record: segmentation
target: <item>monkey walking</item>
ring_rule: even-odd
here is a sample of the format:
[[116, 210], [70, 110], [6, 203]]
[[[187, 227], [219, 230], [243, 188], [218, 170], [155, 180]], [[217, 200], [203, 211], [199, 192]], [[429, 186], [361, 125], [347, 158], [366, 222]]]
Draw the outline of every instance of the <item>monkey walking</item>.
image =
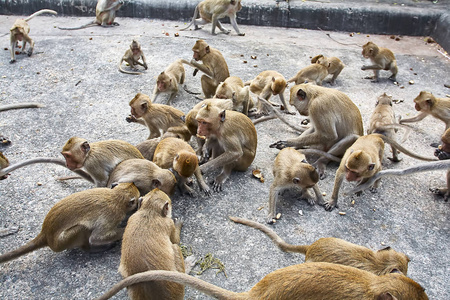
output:
[[379, 82], [379, 70], [385, 70], [390, 71], [392, 75], [388, 79], [392, 81], [396, 81], [396, 77], [398, 70], [396, 59], [393, 52], [387, 48], [379, 47], [373, 42], [369, 42], [362, 46], [363, 49], [362, 52], [363, 57], [372, 61], [372, 65], [363, 65], [360, 70], [373, 70], [374, 76], [369, 77], [365, 77], [365, 79], [372, 79], [373, 82]]
[[[135, 40], [133, 40], [129, 47], [121, 59], [118, 65], [118, 67], [119, 71], [126, 74], [137, 75], [141, 75], [144, 73], [140, 72], [134, 72], [125, 70], [122, 68], [122, 64], [124, 61], [128, 63], [131, 68], [136, 69], [136, 66], [139, 65], [143, 67], [144, 67], [146, 71], [148, 68], [144, 54], [141, 48], [141, 45]], [[138, 60], [142, 59], [142, 63]]]

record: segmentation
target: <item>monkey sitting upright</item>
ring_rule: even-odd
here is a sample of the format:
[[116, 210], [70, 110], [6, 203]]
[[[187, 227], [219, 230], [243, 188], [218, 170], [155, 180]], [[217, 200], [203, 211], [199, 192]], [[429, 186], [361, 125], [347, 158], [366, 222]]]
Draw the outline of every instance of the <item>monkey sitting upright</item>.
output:
[[[126, 74], [136, 75], [140, 75], [143, 73], [139, 72], [134, 72], [125, 70], [122, 68], [122, 64], [124, 61], [128, 63], [131, 68], [136, 69], [137, 64], [138, 65], [142, 65], [140, 66], [144, 67], [146, 71], [148, 68], [144, 54], [142, 50], [141, 49], [141, 45], [135, 40], [133, 40], [129, 48], [131, 49], [127, 49], [124, 55], [121, 59], [118, 66], [119, 71]], [[142, 63], [138, 61], [142, 58]]]

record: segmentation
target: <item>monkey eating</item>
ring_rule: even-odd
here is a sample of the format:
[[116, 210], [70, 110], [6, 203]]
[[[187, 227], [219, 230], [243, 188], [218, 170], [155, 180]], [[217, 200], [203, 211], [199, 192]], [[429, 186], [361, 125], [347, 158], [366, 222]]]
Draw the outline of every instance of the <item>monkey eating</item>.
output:
[[322, 55], [317, 55], [311, 59], [311, 63], [313, 64], [315, 63], [320, 64], [327, 68], [327, 70], [328, 74], [332, 75], [332, 77], [330, 83], [331, 85], [335, 85], [335, 83], [336, 79], [341, 72], [345, 66], [341, 60], [339, 58], [335, 57], [326, 57]]
[[179, 59], [171, 64], [162, 72], [158, 75], [157, 79], [157, 83], [154, 89], [152, 102], [156, 102], [157, 97], [162, 93], [166, 93], [171, 94], [166, 102], [166, 105], [170, 105], [172, 101], [175, 97], [179, 90], [178, 84], [184, 84], [185, 78], [185, 70], [182, 61], [184, 60]]
[[396, 81], [396, 77], [398, 70], [397, 63], [393, 52], [386, 48], [378, 47], [374, 42], [369, 42], [362, 46], [363, 49], [362, 52], [363, 57], [372, 61], [372, 65], [363, 65], [361, 70], [373, 70], [375, 76], [371, 77], [364, 77], [367, 79], [373, 79], [373, 82], [379, 82], [379, 70], [389, 70], [392, 74], [388, 79], [392, 81]]
[[75, 193], [61, 200], [54, 205], [47, 214], [42, 225], [41, 232], [32, 240], [23, 246], [12, 251], [0, 255], [0, 264], [13, 259], [33, 251], [47, 246], [55, 252], [60, 252], [67, 249], [78, 248], [88, 251], [99, 251], [110, 247], [111, 244], [122, 238], [124, 229], [118, 227], [121, 222], [126, 216], [127, 213], [133, 210], [137, 207], [137, 201], [139, 197], [139, 192], [135, 185], [131, 183], [124, 183], [116, 186], [112, 189], [106, 188], [96, 188]]
[[[136, 69], [136, 66], [139, 65], [143, 67], [144, 67], [146, 71], [148, 68], [144, 54], [142, 50], [141, 49], [141, 45], [135, 40], [133, 40], [129, 48], [131, 49], [127, 49], [124, 55], [121, 59], [118, 65], [118, 67], [119, 71], [126, 74], [137, 75], [141, 75], [144, 73], [140, 72], [134, 72], [125, 70], [122, 68], [122, 64], [124, 61], [129, 64], [130, 68]], [[142, 59], [142, 63], [138, 60]]]

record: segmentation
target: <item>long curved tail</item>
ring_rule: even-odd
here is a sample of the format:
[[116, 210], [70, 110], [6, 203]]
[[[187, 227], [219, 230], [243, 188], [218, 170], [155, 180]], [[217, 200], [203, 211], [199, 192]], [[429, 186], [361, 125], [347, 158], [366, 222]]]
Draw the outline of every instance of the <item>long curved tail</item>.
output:
[[195, 9], [194, 14], [190, 23], [184, 28], [180, 29], [180, 31], [183, 31], [187, 29], [195, 23], [195, 20], [198, 14], [198, 4]]
[[38, 236], [24, 245], [14, 250], [1, 255], [0, 256], [0, 263], [3, 263], [12, 260], [21, 256], [25, 254], [46, 246], [47, 246], [47, 242], [45, 237], [41, 232]]
[[378, 133], [374, 135], [377, 135], [383, 139], [383, 141], [393, 146], [398, 150], [407, 155], [420, 160], [429, 161], [437, 161], [438, 159], [434, 157], [425, 157], [412, 152], [408, 150], [401, 145], [400, 144], [384, 135]]
[[29, 16], [30, 17], [25, 18], [25, 21], [28, 21], [36, 16], [37, 16], [44, 13], [49, 13], [55, 15], [57, 15], [57, 12], [53, 10], [47, 9], [43, 9], [41, 10], [40, 10], [36, 12]]
[[144, 73], [140, 72], [128, 71], [123, 69], [122, 67], [122, 63], [123, 61], [122, 59], [118, 65], [118, 67], [119, 71], [125, 74], [136, 75], [141, 75]]
[[90, 27], [99, 25], [101, 24], [99, 24], [94, 20], [89, 23], [82, 25], [78, 27], [72, 27], [68, 28], [64, 27], [58, 27], [58, 29], [63, 30], [77, 30]]
[[21, 103], [4, 105], [0, 106], [0, 112], [10, 110], [16, 109], [33, 108], [39, 108], [44, 107], [44, 105], [39, 103], [29, 102], [24, 102], [26, 103]]

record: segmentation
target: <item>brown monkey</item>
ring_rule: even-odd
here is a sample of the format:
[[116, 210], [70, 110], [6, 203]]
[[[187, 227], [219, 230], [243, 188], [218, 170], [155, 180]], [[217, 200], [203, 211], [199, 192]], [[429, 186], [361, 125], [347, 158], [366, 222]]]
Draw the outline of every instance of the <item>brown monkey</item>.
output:
[[157, 146], [161, 140], [163, 138], [159, 137], [161, 138], [155, 138], [146, 140], [138, 144], [136, 147], [140, 152], [146, 160], [153, 161], [154, 152]]
[[198, 163], [198, 159], [195, 152], [190, 145], [186, 142], [177, 138], [170, 137], [162, 139], [157, 146], [154, 153], [153, 162], [160, 167], [165, 169], [172, 168], [179, 177], [177, 181], [180, 188], [183, 194], [186, 193], [192, 196], [194, 195], [193, 191], [186, 183], [189, 177], [195, 175], [198, 184], [201, 191], [203, 191], [207, 196], [211, 195], [210, 189], [204, 180]]
[[291, 82], [295, 82], [295, 84], [299, 84], [307, 82], [311, 82], [314, 81], [317, 85], [321, 86], [324, 79], [328, 74], [328, 70], [326, 66], [324, 66], [321, 64], [312, 64], [303, 68], [293, 77], [287, 81], [288, 85]]
[[315, 168], [306, 161], [305, 156], [294, 149], [289, 147], [281, 150], [278, 154], [273, 165], [273, 171], [274, 179], [270, 188], [269, 209], [269, 213], [267, 221], [269, 224], [273, 224], [276, 216], [276, 205], [279, 196], [284, 190], [294, 188], [300, 190], [302, 196], [307, 200], [309, 204], [314, 205], [317, 199], [312, 198], [308, 191], [309, 188], [312, 188], [320, 205], [324, 204], [324, 200], [317, 184], [319, 180], [319, 176]]
[[169, 195], [172, 195], [177, 181], [174, 174], [169, 170], [161, 168], [151, 161], [139, 159], [127, 159], [118, 164], [111, 173], [107, 185], [109, 187], [116, 183], [134, 183], [142, 196], [146, 194], [155, 188], [157, 188]]
[[147, 95], [138, 92], [135, 97], [129, 102], [131, 109], [131, 115], [126, 118], [127, 122], [135, 122], [148, 127], [150, 132], [148, 139], [156, 138], [161, 136], [161, 130], [164, 134], [170, 127], [183, 127], [184, 123], [183, 119], [184, 113], [177, 109], [167, 105], [153, 103]]
[[405, 119], [400, 119], [400, 124], [407, 123], [417, 122], [425, 118], [426, 116], [431, 115], [436, 118], [444, 122], [446, 126], [445, 130], [446, 129], [450, 128], [450, 98], [437, 98], [430, 92], [425, 91], [421, 91], [418, 96], [414, 99], [415, 105], [415, 109], [420, 112], [417, 116], [411, 118]]
[[237, 293], [224, 289], [183, 273], [166, 271], [149, 271], [133, 275], [116, 284], [112, 289], [95, 300], [104, 300], [110, 298], [123, 288], [133, 284], [150, 281], [170, 281], [193, 287], [210, 296], [218, 299], [229, 300], [293, 299], [326, 300], [346, 299], [351, 300], [428, 300], [423, 287], [411, 279], [399, 273], [392, 273], [379, 276], [369, 272], [352, 267], [324, 262], [310, 262], [286, 267], [272, 272], [267, 275], [247, 292]]
[[366, 77], [366, 79], [373, 79], [374, 82], [378, 82], [379, 78], [379, 70], [388, 70], [393, 74], [388, 78], [393, 81], [396, 81], [396, 77], [398, 70], [397, 63], [393, 52], [386, 48], [379, 47], [372, 42], [369, 42], [362, 46], [363, 49], [362, 52], [363, 57], [372, 61], [373, 65], [363, 65], [361, 69], [364, 70], [373, 70], [375, 76], [371, 77]]
[[[182, 223], [179, 221], [174, 223], [172, 219], [172, 207], [171, 200], [165, 193], [158, 189], [154, 189], [143, 197], [139, 206], [138, 211], [129, 218], [123, 237], [121, 252], [121, 257], [119, 271], [124, 278], [134, 274], [150, 270], [166, 270], [180, 272], [185, 272], [185, 267], [183, 257], [180, 246], [180, 234]], [[170, 300], [183, 299], [184, 295], [184, 286], [173, 282], [162, 282], [158, 281], [138, 284], [128, 288], [129, 297], [134, 300], [143, 299], [151, 299]]]
[[[7, 168], [9, 166], [9, 162], [8, 160], [0, 150], [0, 170]], [[8, 175], [9, 174], [3, 174], [5, 175], [0, 175], [0, 180], [6, 179]]]
[[[118, 68], [120, 72], [127, 74], [136, 75], [140, 75], [144, 73], [140, 72], [133, 72], [125, 70], [122, 68], [122, 64], [124, 61], [129, 64], [130, 68], [136, 69], [136, 66], [139, 65], [143, 67], [144, 67], [146, 71], [148, 68], [144, 54], [141, 48], [141, 45], [135, 40], [133, 40], [129, 48], [121, 59], [118, 65]], [[142, 63], [138, 60], [142, 59]]]
[[266, 234], [282, 251], [300, 253], [305, 255], [305, 262], [326, 262], [345, 265], [361, 269], [379, 275], [383, 275], [398, 271], [406, 275], [410, 259], [403, 253], [397, 252], [390, 247], [375, 251], [363, 246], [357, 245], [338, 238], [332, 237], [321, 238], [309, 245], [296, 245], [288, 244], [271, 229], [257, 222], [242, 218], [229, 216], [229, 218], [234, 222], [249, 226], [259, 230]]
[[152, 102], [155, 102], [160, 93], [166, 93], [171, 94], [166, 102], [167, 105], [170, 105], [172, 101], [175, 97], [179, 90], [178, 84], [183, 84], [185, 80], [185, 71], [181, 58], [171, 64], [162, 72], [158, 75], [157, 80], [157, 84], [154, 89]]
[[232, 76], [227, 78], [224, 82], [220, 83], [216, 90], [214, 98], [223, 99], [233, 99], [233, 110], [242, 112], [243, 114], [248, 115], [249, 109], [253, 108], [254, 103], [250, 96], [249, 89], [248, 87], [244, 87], [244, 83], [238, 76]]
[[75, 193], [57, 202], [49, 211], [44, 220], [41, 231], [36, 237], [23, 246], [10, 252], [0, 255], [0, 262], [2, 263], [19, 257], [25, 254], [46, 246], [57, 253], [67, 249], [78, 248], [85, 250], [103, 250], [111, 244], [122, 238], [124, 228], [117, 228], [121, 222], [126, 216], [127, 212], [134, 210], [137, 206], [137, 201], [139, 196], [139, 192], [135, 185], [131, 183], [124, 183], [116, 186], [112, 189], [104, 188], [96, 188]]
[[317, 55], [311, 59], [311, 63], [313, 64], [315, 63], [320, 64], [326, 67], [327, 69], [328, 74], [332, 74], [332, 78], [330, 82], [331, 85], [335, 85], [335, 81], [338, 76], [341, 72], [345, 66], [341, 60], [339, 58], [335, 57], [326, 57], [322, 55]]
[[16, 61], [15, 56], [15, 48], [18, 41], [22, 41], [22, 48], [21, 53], [25, 52], [26, 45], [27, 41], [30, 45], [26, 55], [31, 56], [33, 52], [35, 43], [29, 36], [30, 28], [27, 22], [34, 17], [44, 13], [48, 13], [56, 15], [57, 13], [56, 11], [47, 9], [43, 9], [36, 12], [28, 17], [24, 19], [17, 19], [13, 25], [10, 29], [10, 52], [11, 56], [10, 63], [14, 63]]
[[[196, 42], [192, 49], [193, 53], [193, 59], [189, 62], [183, 60], [183, 62], [205, 73], [201, 78], [202, 91], [203, 91], [205, 98], [212, 98], [216, 91], [217, 86], [227, 78], [230, 76], [227, 64], [221, 52], [218, 50], [209, 46], [205, 41], [200, 39], [196, 41]], [[202, 64], [196, 62], [200, 60]]]
[[222, 110], [215, 106], [207, 104], [199, 110], [196, 118], [198, 122], [198, 126], [197, 135], [206, 137], [206, 143], [212, 154], [211, 159], [200, 167], [203, 173], [207, 173], [212, 170], [221, 167], [221, 172], [215, 179], [213, 183], [213, 187], [215, 191], [222, 190], [222, 186], [229, 176], [232, 170], [241, 171], [245, 171], [253, 161], [256, 155], [257, 139], [257, 135], [255, 127], [249, 118], [243, 114], [238, 112], [227, 110]]
[[136, 158], [139, 159], [144, 159], [144, 158], [136, 147], [124, 141], [116, 140], [109, 140], [90, 143], [85, 139], [77, 137], [72, 137], [64, 145], [61, 153], [64, 157], [66, 161], [66, 167], [72, 170], [78, 170], [83, 168], [92, 178], [97, 187], [104, 187], [107, 185], [108, 179], [111, 173], [118, 164], [124, 160]]
[[[192, 20], [188, 25], [188, 26], [179, 30], [184, 30], [188, 29], [191, 25], [195, 25], [195, 30], [201, 29], [197, 25], [203, 25], [208, 23], [212, 23], [212, 35], [216, 35], [215, 30], [218, 26], [220, 30], [226, 34], [230, 34], [230, 30], [225, 29], [219, 19], [226, 17], [229, 17], [232, 25], [235, 30], [239, 36], [244, 36], [246, 33], [241, 33], [237, 25], [236, 18], [236, 13], [242, 9], [241, 0], [203, 0], [196, 6]], [[201, 18], [196, 19], [199, 13]]]
[[117, 26], [120, 24], [114, 21], [116, 13], [125, 2], [122, 0], [98, 0], [96, 7], [96, 19], [91, 22], [84, 25], [78, 27], [68, 28], [64, 28], [58, 27], [59, 29], [64, 30], [76, 30], [85, 28], [93, 26], [101, 25], [102, 27], [106, 27]]

